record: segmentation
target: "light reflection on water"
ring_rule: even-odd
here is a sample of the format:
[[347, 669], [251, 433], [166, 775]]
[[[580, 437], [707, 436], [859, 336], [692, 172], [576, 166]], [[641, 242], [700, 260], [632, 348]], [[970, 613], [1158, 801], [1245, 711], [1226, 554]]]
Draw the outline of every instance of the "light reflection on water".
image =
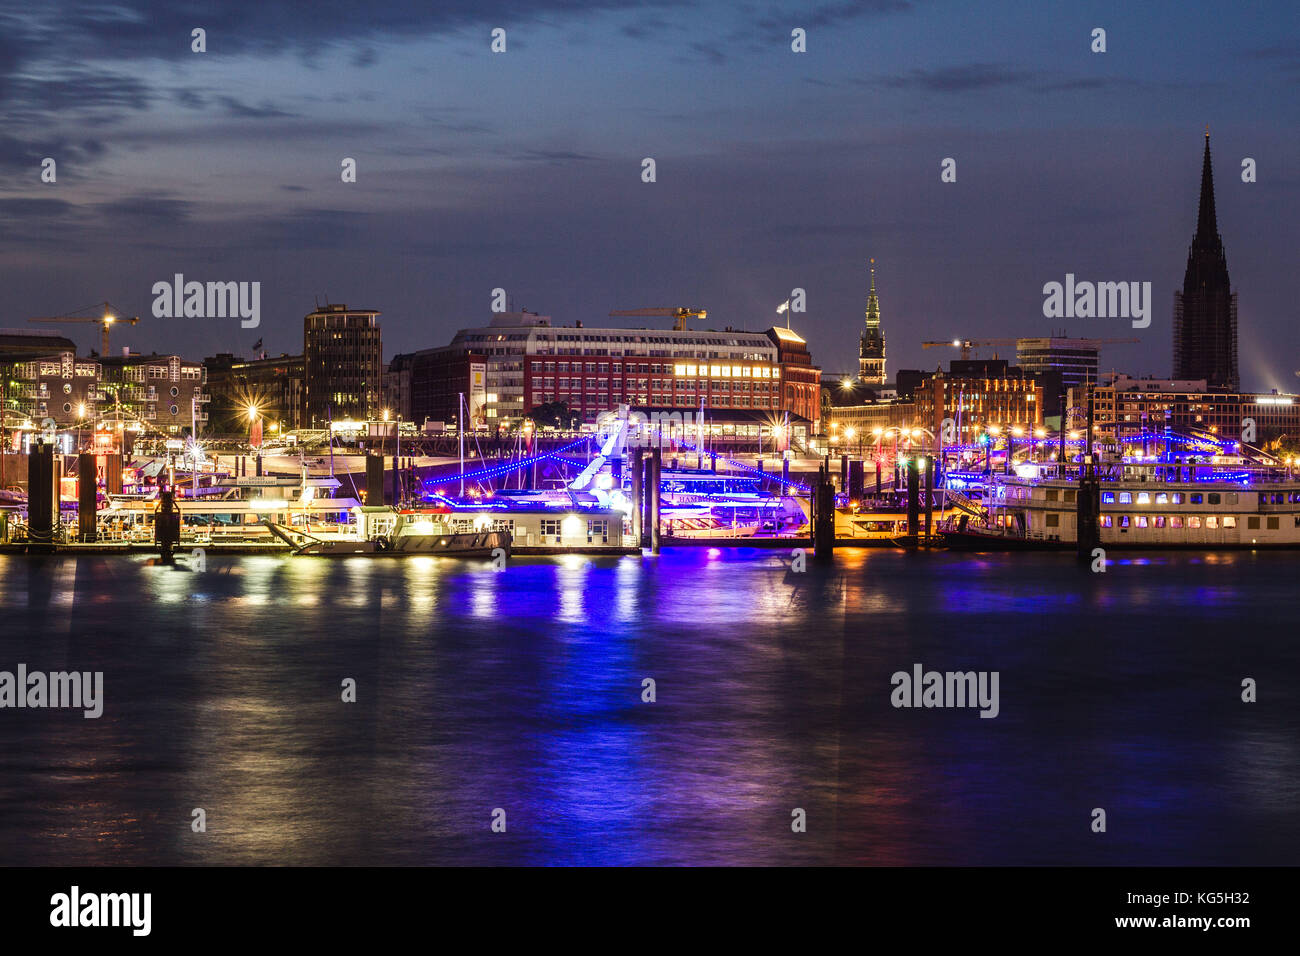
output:
[[[1064, 555], [981, 556], [845, 550], [832, 568], [792, 573], [788, 554], [764, 550], [678, 549], [654, 558], [514, 558], [504, 571], [477, 560], [212, 558], [201, 574], [118, 557], [0, 559], [0, 668], [104, 670], [107, 703], [99, 721], [66, 711], [0, 710], [0, 863], [1151, 863], [1300, 863], [1298, 738], [1300, 647], [1290, 636], [1299, 555], [1154, 555], [1092, 575]], [[890, 675], [917, 662], [938, 670], [999, 670], [1001, 716], [985, 721], [972, 710], [893, 709]], [[1260, 681], [1260, 704], [1240, 703], [1240, 679]], [[1090, 833], [1090, 811], [1107, 808], [1109, 833]], [[208, 834], [190, 832], [192, 808], [207, 810]], [[793, 808], [807, 810], [808, 833], [790, 832]], [[507, 810], [508, 833], [489, 832], [495, 807]], [[344, 678], [357, 681], [357, 704], [339, 700]], [[656, 681], [656, 703], [641, 702], [645, 677]]]

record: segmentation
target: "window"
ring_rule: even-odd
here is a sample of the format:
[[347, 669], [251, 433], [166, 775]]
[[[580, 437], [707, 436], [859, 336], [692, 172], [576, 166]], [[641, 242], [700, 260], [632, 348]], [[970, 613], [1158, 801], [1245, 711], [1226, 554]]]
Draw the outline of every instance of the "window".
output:
[[1128, 492], [1121, 492], [1119, 498], [1120, 503], [1132, 503], [1132, 494]]
[[1182, 493], [1173, 493], [1171, 497], [1171, 503], [1176, 504], [1181, 504], [1183, 500], [1183, 496]]
[[1136, 526], [1140, 528], [1148, 528], [1148, 517], [1145, 515], [1139, 515], [1136, 519]]
[[1105, 515], [1101, 517], [1101, 527], [1109, 528], [1113, 526], [1113, 517], [1109, 515]]
[[1046, 527], [1059, 527], [1059, 521], [1060, 515], [1055, 513], [1046, 514]]
[[1141, 492], [1138, 494], [1137, 503], [1140, 504], [1146, 504], [1150, 503], [1150, 497], [1149, 493], [1145, 492]]
[[1156, 498], [1156, 504], [1168, 504], [1168, 493], [1157, 493]]
[[1120, 518], [1120, 527], [1123, 529], [1127, 529], [1130, 525], [1130, 517], [1127, 515], [1121, 515]]
[[1190, 503], [1195, 504], [1201, 504], [1203, 501], [1203, 495], [1198, 493], [1190, 494]]
[[561, 519], [542, 518], [541, 521], [541, 528], [540, 533], [544, 536], [549, 535], [560, 536], [561, 532]]
[[1077, 491], [1072, 489], [1066, 489], [1064, 497], [1064, 501], [1067, 503], [1071, 503], [1076, 502]]
[[1237, 520], [1235, 516], [1224, 516], [1222, 519], [1222, 526], [1226, 529], [1235, 529], [1237, 526]]
[[588, 543], [608, 543], [608, 521], [603, 519], [590, 519], [587, 523], [587, 539]]
[[1058, 500], [1059, 493], [1058, 489], [1046, 489], [1046, 501], [1053, 502]]
[[1208, 503], [1212, 505], [1219, 504], [1221, 503], [1221, 495], [1218, 493], [1210, 493], [1208, 496]]
[[1205, 525], [1207, 529], [1217, 529], [1218, 525], [1218, 517], [1211, 515], [1206, 518]]
[[1267, 518], [1267, 530], [1278, 530], [1280, 526], [1280, 519], [1276, 516], [1271, 516]]
[[1192, 516], [1187, 519], [1187, 527], [1190, 529], [1201, 529], [1201, 518], [1198, 516]]
[[1170, 517], [1169, 522], [1171, 528], [1179, 528], [1183, 527], [1183, 517], [1176, 515]]
[[1257, 516], [1251, 516], [1247, 518], [1247, 526], [1248, 530], [1258, 530], [1260, 527], [1260, 518]]
[[1115, 496], [1113, 492], [1102, 492], [1101, 499], [1103, 503], [1114, 503], [1115, 499]]
[[1166, 525], [1166, 517], [1162, 515], [1154, 516], [1154, 527], [1159, 528], [1164, 528]]

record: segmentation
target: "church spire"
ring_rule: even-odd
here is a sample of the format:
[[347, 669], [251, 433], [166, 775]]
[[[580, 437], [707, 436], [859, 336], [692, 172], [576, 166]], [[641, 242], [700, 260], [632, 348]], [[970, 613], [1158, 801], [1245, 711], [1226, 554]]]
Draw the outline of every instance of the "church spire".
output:
[[874, 257], [870, 261], [870, 284], [865, 317], [867, 328], [878, 328], [880, 324], [880, 318], [878, 300], [875, 284], [874, 265]]
[[867, 305], [865, 316], [865, 328], [860, 336], [859, 371], [859, 380], [868, 385], [881, 385], [885, 383], [885, 339], [880, 327], [880, 314], [874, 274], [874, 257], [870, 261], [870, 280]]
[[1215, 248], [1221, 244], [1217, 226], [1208, 125], [1205, 134], [1205, 143], [1197, 227], [1193, 243], [1195, 247], [1206, 249]]

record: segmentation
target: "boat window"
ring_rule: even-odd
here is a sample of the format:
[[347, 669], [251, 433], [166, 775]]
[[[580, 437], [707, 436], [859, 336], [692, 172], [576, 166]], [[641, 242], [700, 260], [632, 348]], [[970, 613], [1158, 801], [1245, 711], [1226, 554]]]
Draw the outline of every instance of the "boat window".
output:
[[1115, 499], [1115, 496], [1113, 492], [1103, 492], [1101, 497], [1102, 503], [1114, 503]]
[[1218, 526], [1218, 517], [1213, 515], [1207, 517], [1205, 523], [1207, 529], [1216, 529]]
[[1046, 489], [1046, 501], [1054, 502], [1058, 500], [1059, 494], [1058, 489]]
[[1182, 493], [1173, 493], [1171, 497], [1171, 503], [1176, 504], [1181, 504], [1183, 500], [1183, 496]]
[[1156, 498], [1156, 504], [1164, 504], [1168, 503], [1168, 493], [1157, 493]]
[[1271, 516], [1267, 518], [1267, 530], [1278, 530], [1280, 525], [1279, 526], [1280, 519], [1276, 516]]
[[1199, 529], [1201, 526], [1201, 518], [1198, 516], [1192, 516], [1188, 518], [1188, 529]]
[[1104, 515], [1101, 519], [1101, 526], [1104, 527], [1109, 528], [1113, 526], [1113, 517], [1109, 515]]
[[1154, 518], [1154, 526], [1157, 528], [1164, 528], [1166, 525], [1166, 517], [1162, 515], [1156, 515]]
[[1203, 495], [1198, 493], [1190, 494], [1190, 503], [1195, 504], [1201, 504], [1203, 501]]
[[1139, 515], [1136, 519], [1136, 526], [1140, 528], [1144, 528], [1148, 527], [1148, 519], [1146, 515]]
[[1127, 514], [1120, 517], [1120, 528], [1128, 528], [1130, 525], [1130, 518]]
[[1137, 503], [1142, 504], [1146, 504], [1150, 502], [1150, 494], [1146, 492], [1140, 492], [1137, 499]]
[[1169, 522], [1171, 528], [1181, 528], [1183, 525], [1183, 520], [1181, 516], [1175, 515], [1170, 517]]
[[1247, 528], [1250, 530], [1258, 530], [1260, 527], [1260, 518], [1257, 516], [1249, 516], [1247, 519]]
[[1064, 501], [1067, 503], [1071, 503], [1076, 501], [1076, 491], [1072, 489], [1067, 489], [1065, 492]]
[[1222, 519], [1222, 524], [1225, 529], [1237, 527], [1237, 520], [1235, 516], [1224, 516]]
[[1119, 499], [1120, 503], [1132, 503], [1132, 494], [1129, 492], [1121, 492]]
[[1059, 514], [1052, 513], [1046, 515], [1046, 527], [1059, 527]]
[[1208, 504], [1221, 504], [1221, 495], [1218, 493], [1210, 493], [1208, 496], [1209, 500]]
[[1226, 502], [1229, 504], [1238, 504], [1238, 493], [1227, 493], [1226, 498]]

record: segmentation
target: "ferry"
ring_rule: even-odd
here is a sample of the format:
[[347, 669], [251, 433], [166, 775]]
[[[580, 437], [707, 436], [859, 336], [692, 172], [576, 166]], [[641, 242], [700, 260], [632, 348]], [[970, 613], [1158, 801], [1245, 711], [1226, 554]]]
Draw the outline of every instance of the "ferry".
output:
[[[1212, 455], [1208, 459], [1197, 456], [1125, 458], [1101, 462], [1095, 467], [1100, 486], [1100, 545], [1122, 549], [1171, 548], [1225, 549], [1300, 548], [1300, 481], [1291, 470], [1276, 463], [1253, 461], [1239, 455]], [[992, 550], [1074, 548], [1077, 542], [1078, 464], [1062, 469], [1054, 464], [1021, 464], [1013, 475], [991, 475], [986, 478], [981, 504], [945, 519], [940, 528], [946, 544], [954, 548]]]
[[331, 557], [360, 555], [377, 556], [440, 555], [464, 557], [509, 554], [512, 536], [508, 530], [496, 530], [489, 527], [465, 531], [455, 529], [445, 515], [426, 511], [398, 511], [386, 506], [353, 508], [355, 521], [316, 533], [293, 527], [286, 528], [267, 520], [267, 527], [277, 537], [294, 548], [294, 555]]

